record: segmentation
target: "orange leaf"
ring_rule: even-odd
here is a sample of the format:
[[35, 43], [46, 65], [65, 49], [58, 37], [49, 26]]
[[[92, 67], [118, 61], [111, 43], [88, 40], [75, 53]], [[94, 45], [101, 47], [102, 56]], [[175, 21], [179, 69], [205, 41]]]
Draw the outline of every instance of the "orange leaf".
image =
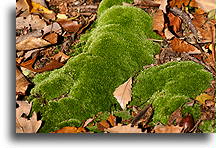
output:
[[169, 13], [168, 16], [170, 24], [169, 25], [174, 29], [172, 30], [176, 33], [180, 30], [182, 21], [181, 20], [178, 16], [176, 16], [171, 13]]
[[158, 11], [154, 14], [153, 19], [153, 30], [156, 31], [159, 35], [164, 36], [163, 29], [164, 31], [164, 23], [165, 23], [164, 19], [164, 15], [162, 10], [156, 10]]
[[199, 54], [202, 52], [199, 50], [194, 46], [188, 43], [187, 42], [177, 38], [175, 38], [170, 41], [170, 45], [173, 51], [180, 52], [186, 52], [190, 54]]
[[84, 128], [80, 127], [79, 128], [75, 127], [64, 127], [61, 129], [57, 130], [51, 133], [77, 133], [86, 132]]

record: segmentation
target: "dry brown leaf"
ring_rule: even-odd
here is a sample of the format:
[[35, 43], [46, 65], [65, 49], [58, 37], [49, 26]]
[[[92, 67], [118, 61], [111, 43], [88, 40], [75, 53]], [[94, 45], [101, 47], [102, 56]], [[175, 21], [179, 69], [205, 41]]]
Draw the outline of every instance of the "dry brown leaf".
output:
[[171, 27], [172, 27], [174, 32], [176, 33], [180, 31], [182, 21], [179, 17], [172, 14], [173, 13], [168, 13], [168, 15], [167, 15], [169, 19], [170, 24], [168, 25]]
[[22, 73], [17, 67], [16, 69], [16, 94], [20, 94], [25, 95], [25, 93], [30, 83], [27, 81], [25, 77]]
[[27, 101], [17, 101], [17, 103], [19, 106], [20, 107], [16, 108], [16, 133], [36, 133], [40, 127], [42, 122], [42, 121], [39, 120], [38, 122], [37, 117], [37, 115], [34, 111], [31, 118], [29, 119], [22, 117], [22, 116], [24, 113], [27, 117], [29, 114], [31, 109], [32, 103], [29, 104]]
[[53, 23], [47, 26], [43, 29], [44, 34], [51, 33], [49, 32], [54, 32], [60, 35], [62, 34], [62, 29], [60, 25], [56, 22]]
[[30, 26], [32, 30], [41, 29], [42, 29], [46, 26], [46, 22], [37, 15], [29, 15], [26, 17], [17, 17], [16, 20], [16, 29], [23, 29], [25, 27], [30, 28]]
[[181, 108], [179, 108], [171, 114], [168, 121], [168, 125], [169, 125], [173, 124], [174, 120], [177, 125], [181, 122], [182, 118]]
[[78, 127], [64, 127], [61, 129], [57, 130], [51, 133], [79, 133], [86, 132], [84, 128], [82, 127], [76, 128]]
[[58, 34], [56, 33], [51, 33], [46, 35], [42, 38], [52, 44], [56, 44], [58, 40]]
[[94, 119], [94, 118], [90, 118], [86, 120], [83, 126], [84, 129], [89, 123], [91, 123]]
[[181, 53], [185, 52], [191, 54], [199, 54], [202, 52], [199, 50], [194, 46], [190, 44], [185, 41], [182, 40], [175, 37], [175, 38], [170, 41], [170, 45], [173, 51], [179, 52], [183, 52]]
[[181, 132], [183, 129], [183, 127], [171, 125], [172, 126], [165, 125], [167, 126], [162, 125], [159, 125], [155, 126], [153, 130], [154, 130], [155, 133], [181, 133]]
[[116, 124], [116, 117], [111, 114], [110, 114], [107, 120], [108, 120], [111, 125], [111, 126], [115, 126]]
[[161, 0], [161, 4], [159, 8], [161, 10], [165, 13], [166, 13], [166, 7], [168, 4], [168, 0]]
[[60, 62], [57, 62], [59, 61], [53, 59], [47, 64], [43, 67], [41, 68], [35, 69], [33, 68], [33, 64], [35, 63], [37, 56], [36, 56], [30, 60], [27, 61], [20, 64], [20, 66], [27, 68], [29, 70], [36, 72], [41, 72], [48, 71], [62, 67], [64, 64]]
[[153, 17], [153, 30], [156, 31], [159, 35], [164, 36], [163, 29], [164, 31], [164, 23], [165, 23], [163, 11], [161, 10], [157, 10]]
[[216, 9], [216, 0], [196, 0], [196, 1], [201, 8], [205, 11], [207, 12], [212, 10], [215, 9]]
[[115, 98], [116, 98], [120, 105], [122, 109], [125, 109], [127, 104], [128, 104], [129, 101], [131, 101], [131, 93], [132, 77], [130, 77], [125, 83], [121, 85], [117, 88], [115, 90], [113, 94]]
[[104, 120], [100, 121], [97, 125], [97, 128], [102, 131], [103, 131], [111, 126], [109, 124], [106, 120]]
[[189, 4], [191, 0], [170, 0], [169, 3], [170, 7], [174, 7], [175, 6], [179, 8], [181, 8], [183, 6], [188, 6], [188, 4]]
[[41, 38], [31, 37], [28, 38], [24, 40], [23, 40], [16, 44], [16, 49], [19, 50], [30, 50], [32, 49], [44, 47], [49, 45], [52, 43], [50, 43], [45, 40]]
[[62, 27], [65, 31], [72, 32], [78, 32], [82, 26], [82, 24], [78, 24], [78, 22], [77, 21], [65, 20], [61, 20], [57, 22], [62, 26]]
[[68, 56], [62, 52], [61, 51], [59, 52], [52, 57], [54, 59], [57, 61], [61, 61], [59, 62], [63, 63], [69, 59], [71, 57], [69, 56]]
[[138, 128], [138, 126], [131, 127], [131, 124], [126, 125], [118, 124], [118, 125], [111, 128], [108, 128], [104, 130], [105, 132], [114, 133], [143, 133], [141, 129]]

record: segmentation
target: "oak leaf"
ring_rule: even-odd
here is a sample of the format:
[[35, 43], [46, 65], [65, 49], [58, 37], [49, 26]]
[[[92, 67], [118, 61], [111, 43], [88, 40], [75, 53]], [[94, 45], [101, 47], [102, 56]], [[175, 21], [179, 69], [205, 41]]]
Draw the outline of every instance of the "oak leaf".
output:
[[128, 80], [117, 88], [115, 90], [113, 94], [115, 98], [116, 98], [120, 105], [122, 109], [125, 109], [127, 104], [128, 104], [129, 101], [131, 101], [131, 92], [132, 78], [131, 76]]
[[16, 133], [36, 133], [40, 127], [42, 122], [40, 119], [38, 122], [37, 117], [37, 115], [34, 111], [31, 118], [29, 119], [28, 119], [24, 117], [21, 116], [24, 114], [27, 116], [29, 115], [31, 108], [32, 104], [25, 101], [17, 101], [17, 103], [19, 106], [16, 110]]

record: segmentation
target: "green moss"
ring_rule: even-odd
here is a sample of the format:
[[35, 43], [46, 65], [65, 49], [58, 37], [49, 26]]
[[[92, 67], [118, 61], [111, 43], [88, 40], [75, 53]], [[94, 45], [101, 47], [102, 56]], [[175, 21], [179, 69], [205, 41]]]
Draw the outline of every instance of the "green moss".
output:
[[[206, 89], [210, 86], [210, 84], [212, 77], [210, 73], [204, 70], [202, 66], [193, 62], [171, 62], [160, 66], [156, 66], [143, 71], [136, 79], [133, 89], [133, 100], [130, 105], [139, 105], [141, 106], [151, 102], [155, 111], [153, 118], [154, 122], [160, 122], [166, 124], [168, 119], [172, 112], [176, 110], [179, 107], [183, 105], [188, 102], [188, 98], [194, 98], [200, 94]], [[184, 106], [183, 113], [189, 113], [193, 115], [196, 120], [200, 117], [200, 110], [199, 106], [195, 105], [194, 107], [190, 107]]]
[[183, 107], [182, 112], [183, 116], [185, 116], [189, 113], [192, 115], [195, 120], [198, 120], [200, 118], [201, 114], [201, 106], [197, 103], [196, 103], [192, 106], [188, 106], [186, 103]]
[[115, 111], [114, 114], [117, 118], [118, 117], [122, 118], [122, 120], [127, 120], [131, 118], [132, 117], [130, 113], [127, 111]]
[[131, 3], [134, 1], [132, 0], [102, 0], [102, 1], [99, 6], [98, 11], [99, 12], [97, 12], [99, 16], [109, 8], [110, 8], [115, 5], [122, 5], [123, 2]]
[[[35, 97], [34, 101], [33, 110], [41, 112], [42, 118], [44, 124], [40, 130], [40, 132], [49, 132], [60, 128], [64, 125], [77, 125], [81, 122], [95, 115], [99, 112], [103, 112], [110, 111], [113, 106], [117, 106], [116, 109], [121, 108], [113, 96], [114, 89], [142, 69], [142, 66], [154, 62], [153, 57], [159, 50], [159, 46], [151, 41], [147, 40], [145, 34], [154, 34], [149, 28], [141, 29], [140, 27], [150, 27], [145, 24], [150, 22], [144, 20], [150, 17], [144, 12], [137, 8], [133, 8], [124, 6], [114, 6], [102, 14], [105, 16], [113, 11], [119, 14], [119, 12], [126, 14], [117, 18], [119, 22], [111, 23], [105, 23], [111, 19], [115, 20], [114, 17], [105, 19], [102, 15], [93, 31], [88, 35], [86, 44], [84, 45], [85, 51], [82, 53], [72, 58], [60, 69], [54, 70], [54, 71], [36, 76], [34, 81], [36, 85], [31, 92], [31, 98]], [[125, 25], [125, 16], [130, 14], [132, 23], [134, 21], [134, 30], [130, 30], [132, 26], [127, 23]], [[145, 18], [140, 20], [139, 19], [141, 17]]]
[[204, 122], [203, 120], [199, 126], [199, 129], [204, 133], [215, 133], [216, 131], [215, 124], [214, 120], [204, 120]]

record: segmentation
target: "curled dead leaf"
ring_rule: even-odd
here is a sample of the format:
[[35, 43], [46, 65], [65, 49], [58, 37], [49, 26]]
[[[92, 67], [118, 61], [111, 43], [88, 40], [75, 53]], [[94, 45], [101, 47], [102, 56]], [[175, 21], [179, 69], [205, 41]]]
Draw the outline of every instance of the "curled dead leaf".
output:
[[61, 20], [57, 22], [62, 26], [63, 29], [69, 32], [78, 32], [82, 26], [82, 24], [78, 24], [78, 22], [77, 21], [65, 20]]
[[164, 23], [165, 23], [163, 11], [161, 10], [157, 10], [153, 17], [153, 30], [156, 31], [159, 35], [164, 36], [163, 29], [164, 31]]

